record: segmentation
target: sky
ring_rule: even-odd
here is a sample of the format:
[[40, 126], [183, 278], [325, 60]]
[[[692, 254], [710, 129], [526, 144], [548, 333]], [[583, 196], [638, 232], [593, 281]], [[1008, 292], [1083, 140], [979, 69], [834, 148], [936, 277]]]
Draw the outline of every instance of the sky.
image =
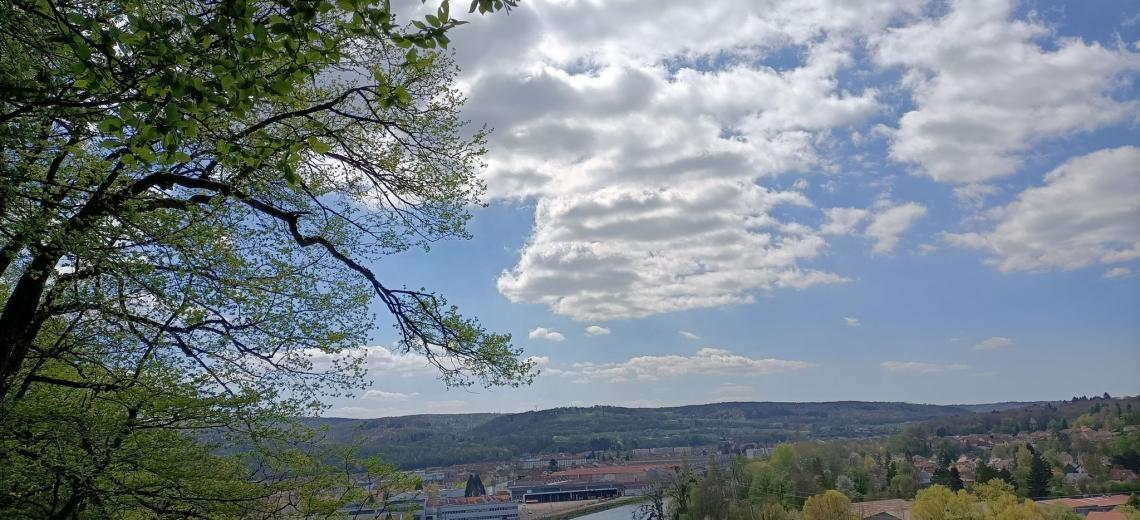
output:
[[515, 389], [446, 389], [421, 358], [394, 351], [395, 336], [382, 311], [368, 355], [371, 389], [328, 402], [330, 416], [373, 417], [419, 413], [510, 412], [565, 406], [664, 406], [726, 401], [876, 400], [947, 404], [1060, 399], [1089, 394], [1140, 395], [1140, 3], [1124, 1], [867, 1], [525, 0], [509, 14], [474, 18], [452, 35], [467, 120], [493, 128], [483, 173], [489, 206], [474, 211], [473, 238], [391, 257], [370, 266], [385, 279], [440, 292], [492, 330], [509, 333], [541, 371], [532, 386]]

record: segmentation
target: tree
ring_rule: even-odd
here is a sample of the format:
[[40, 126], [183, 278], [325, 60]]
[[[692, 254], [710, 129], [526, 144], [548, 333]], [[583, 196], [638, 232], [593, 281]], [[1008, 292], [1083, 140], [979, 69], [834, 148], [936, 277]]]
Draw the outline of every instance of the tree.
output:
[[933, 471], [931, 479], [932, 484], [949, 487], [951, 476], [950, 471], [944, 466], [939, 466]]
[[1028, 477], [1028, 492], [1030, 497], [1036, 498], [1049, 496], [1049, 488], [1052, 472], [1050, 464], [1043, 459], [1040, 453], [1033, 451], [1033, 456]]
[[934, 485], [917, 493], [913, 507], [912, 516], [915, 520], [937, 520], [968, 519], [977, 518], [973, 504], [975, 499], [964, 491], [960, 491], [956, 493], [941, 485]]
[[[464, 131], [459, 116], [462, 99], [452, 86], [455, 70], [442, 51], [448, 31], [462, 23], [451, 18], [446, 0], [426, 20], [399, 26], [386, 2], [313, 0], [259, 2], [12, 0], [0, 8], [0, 252], [0, 462], [6, 469], [2, 516], [67, 516], [91, 507], [116, 518], [144, 509], [159, 514], [200, 515], [214, 507], [245, 507], [286, 493], [284, 485], [316, 486], [315, 465], [290, 463], [282, 419], [319, 411], [321, 396], [362, 387], [367, 350], [359, 350], [374, 322], [367, 307], [374, 300], [393, 317], [397, 350], [422, 354], [448, 385], [518, 385], [530, 382], [532, 366], [506, 336], [489, 332], [433, 293], [394, 286], [368, 267], [383, 256], [451, 237], [466, 237], [467, 208], [478, 203], [483, 188], [476, 176], [485, 133]], [[215, 459], [208, 446], [247, 447], [243, 458]], [[478, 0], [472, 7], [483, 12], [514, 3]], [[193, 441], [210, 431], [212, 444], [199, 448]], [[250, 473], [250, 462], [281, 477]]]
[[792, 481], [785, 476], [780, 474], [772, 465], [766, 462], [758, 461], [748, 464], [745, 469], [750, 477], [748, 496], [751, 501], [761, 504], [775, 503], [789, 505], [795, 504], [794, 490]]
[[548, 471], [552, 473], [559, 471], [559, 465], [557, 460], [553, 458], [549, 461], [548, 467]]
[[955, 467], [951, 467], [949, 473], [949, 487], [952, 491], [956, 492], [961, 490], [964, 488], [964, 484], [961, 478], [959, 470]]
[[910, 498], [914, 496], [918, 489], [918, 478], [917, 471], [913, 465], [907, 462], [898, 464], [897, 474], [893, 477], [889, 483], [889, 488], [892, 495], [898, 498]]
[[765, 504], [756, 509], [755, 520], [790, 520], [792, 517], [783, 507], [777, 504]]
[[487, 493], [485, 488], [478, 474], [469, 475], [469, 477], [465, 485], [464, 496], [469, 497], [485, 496]]
[[852, 511], [850, 500], [840, 492], [833, 490], [829, 490], [822, 494], [809, 497], [805, 502], [802, 516], [803, 520], [857, 520], [858, 516]]

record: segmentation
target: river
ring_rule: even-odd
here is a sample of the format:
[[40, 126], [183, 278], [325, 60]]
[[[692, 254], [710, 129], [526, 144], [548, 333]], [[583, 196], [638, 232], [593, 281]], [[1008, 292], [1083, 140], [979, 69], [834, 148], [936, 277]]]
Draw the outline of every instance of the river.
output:
[[628, 504], [574, 518], [574, 520], [632, 520], [632, 513], [636, 508], [640, 507], [640, 504]]

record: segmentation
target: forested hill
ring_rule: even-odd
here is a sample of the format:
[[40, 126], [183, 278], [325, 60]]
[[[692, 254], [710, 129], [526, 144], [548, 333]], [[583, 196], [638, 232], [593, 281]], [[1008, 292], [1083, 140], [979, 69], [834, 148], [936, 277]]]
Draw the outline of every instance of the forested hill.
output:
[[820, 403], [737, 402], [662, 408], [628, 408], [604, 406], [581, 408], [561, 408], [512, 414], [440, 414], [371, 419], [351, 419], [331, 418], [310, 420], [328, 426], [331, 437], [344, 442], [360, 440], [366, 452], [382, 454], [386, 460], [408, 468], [510, 459], [531, 454], [677, 446], [711, 445], [725, 440], [735, 443], [764, 443], [813, 438], [855, 437], [893, 433], [903, 424], [972, 413], [964, 407], [895, 403], [845, 401]]

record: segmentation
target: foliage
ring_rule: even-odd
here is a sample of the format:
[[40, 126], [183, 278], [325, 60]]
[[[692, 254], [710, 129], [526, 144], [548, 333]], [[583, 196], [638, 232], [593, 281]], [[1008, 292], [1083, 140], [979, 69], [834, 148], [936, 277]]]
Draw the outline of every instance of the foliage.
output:
[[470, 475], [465, 485], [464, 496], [466, 497], [485, 496], [487, 493], [484, 485], [478, 474]]
[[[288, 425], [288, 418], [320, 411], [320, 398], [363, 387], [364, 361], [358, 350], [374, 324], [367, 308], [373, 301], [392, 315], [399, 349], [424, 355], [448, 385], [518, 385], [530, 382], [532, 366], [504, 335], [491, 333], [431, 292], [397, 287], [367, 267], [388, 255], [451, 237], [466, 237], [467, 208], [479, 204], [483, 186], [476, 177], [486, 133], [465, 130], [458, 113], [463, 100], [453, 86], [455, 68], [442, 50], [456, 25], [446, 0], [421, 20], [399, 25], [387, 0], [175, 1], [165, 0], [13, 0], [0, 5], [0, 407], [1, 516], [25, 517], [274, 516], [286, 511], [331, 513], [344, 501], [362, 498], [346, 472], [377, 469], [383, 490], [402, 481], [389, 468], [342, 456], [335, 472], [321, 462], [338, 456], [321, 446], [319, 435]], [[509, 8], [514, 1], [473, 2], [479, 12]]]
[[810, 497], [805, 502], [802, 516], [803, 520], [857, 520], [858, 516], [852, 511], [850, 500], [840, 492], [830, 490], [822, 494]]

